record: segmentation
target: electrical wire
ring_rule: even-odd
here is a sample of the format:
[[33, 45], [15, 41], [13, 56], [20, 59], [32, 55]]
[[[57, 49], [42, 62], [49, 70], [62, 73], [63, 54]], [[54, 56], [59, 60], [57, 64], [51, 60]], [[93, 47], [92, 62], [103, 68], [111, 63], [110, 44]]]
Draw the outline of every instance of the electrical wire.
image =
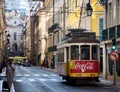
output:
[[83, 7], [84, 1], [84, 0], [82, 2], [82, 7], [80, 7], [80, 11], [81, 9], [80, 14], [79, 24], [78, 28], [80, 28], [81, 21], [83, 8], [85, 7]]
[[91, 6], [94, 7], [98, 4], [98, 0], [97, 1], [94, 5]]

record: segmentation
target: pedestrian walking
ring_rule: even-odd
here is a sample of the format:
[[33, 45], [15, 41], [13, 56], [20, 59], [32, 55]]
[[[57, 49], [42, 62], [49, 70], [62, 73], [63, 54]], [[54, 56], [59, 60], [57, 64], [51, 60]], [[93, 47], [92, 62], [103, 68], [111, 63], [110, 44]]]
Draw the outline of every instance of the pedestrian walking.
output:
[[6, 67], [6, 75], [8, 83], [9, 89], [10, 90], [12, 86], [14, 76], [15, 66], [13, 62], [13, 59], [8, 59], [8, 61]]

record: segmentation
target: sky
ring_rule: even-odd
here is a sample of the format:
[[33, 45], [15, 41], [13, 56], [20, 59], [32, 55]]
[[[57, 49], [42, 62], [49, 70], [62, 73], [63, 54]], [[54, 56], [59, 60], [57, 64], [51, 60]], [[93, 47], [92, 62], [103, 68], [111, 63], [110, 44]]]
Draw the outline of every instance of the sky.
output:
[[6, 24], [8, 26], [22, 26], [23, 22], [24, 24], [26, 20], [26, 16], [27, 18], [30, 14], [30, 10], [32, 9], [34, 11], [38, 5], [39, 3], [39, 1], [25, 0], [5, 0], [5, 10]]
[[5, 6], [6, 18], [18, 17], [23, 16], [28, 16], [29, 14], [29, 5], [28, 0], [5, 0]]

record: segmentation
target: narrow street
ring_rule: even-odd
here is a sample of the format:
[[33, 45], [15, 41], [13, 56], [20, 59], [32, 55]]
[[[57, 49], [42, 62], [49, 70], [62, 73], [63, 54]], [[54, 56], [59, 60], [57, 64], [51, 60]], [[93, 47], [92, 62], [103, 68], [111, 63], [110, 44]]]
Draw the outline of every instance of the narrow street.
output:
[[[1, 76], [0, 83], [0, 91], [5, 92], [9, 90], [11, 92], [120, 92], [120, 0], [0, 0], [0, 72]], [[2, 74], [5, 69], [11, 71], [4, 73], [3, 77]], [[15, 74], [14, 81], [13, 80], [14, 70]], [[57, 69], [57, 71], [52, 71], [53, 69]], [[15, 70], [14, 64], [17, 66]], [[45, 67], [43, 68], [37, 66], [39, 66]], [[7, 79], [5, 78], [7, 74]], [[62, 78], [67, 80], [62, 80]], [[76, 79], [81, 79], [79, 81]], [[93, 82], [89, 81], [92, 80]]]
[[97, 92], [95, 91], [100, 92], [120, 92], [118, 88], [113, 88], [110, 86], [105, 85], [101, 83], [91, 84], [80, 85], [78, 84], [74, 85], [76, 84], [68, 84], [64, 81], [61, 78], [56, 72], [50, 71], [46, 69], [44, 69], [33, 67], [29, 67], [17, 66], [16, 72], [15, 75], [16, 73], [14, 80], [14, 84], [15, 92]]

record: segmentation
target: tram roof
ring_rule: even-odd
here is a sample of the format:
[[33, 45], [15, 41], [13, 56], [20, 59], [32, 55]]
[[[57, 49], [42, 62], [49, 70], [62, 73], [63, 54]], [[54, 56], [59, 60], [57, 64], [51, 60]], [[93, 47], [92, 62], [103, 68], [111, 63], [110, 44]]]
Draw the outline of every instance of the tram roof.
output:
[[71, 38], [73, 39], [68, 42], [71, 43], [98, 43], [100, 42], [96, 39], [91, 37], [76, 37], [78, 38], [74, 37], [76, 38]]

